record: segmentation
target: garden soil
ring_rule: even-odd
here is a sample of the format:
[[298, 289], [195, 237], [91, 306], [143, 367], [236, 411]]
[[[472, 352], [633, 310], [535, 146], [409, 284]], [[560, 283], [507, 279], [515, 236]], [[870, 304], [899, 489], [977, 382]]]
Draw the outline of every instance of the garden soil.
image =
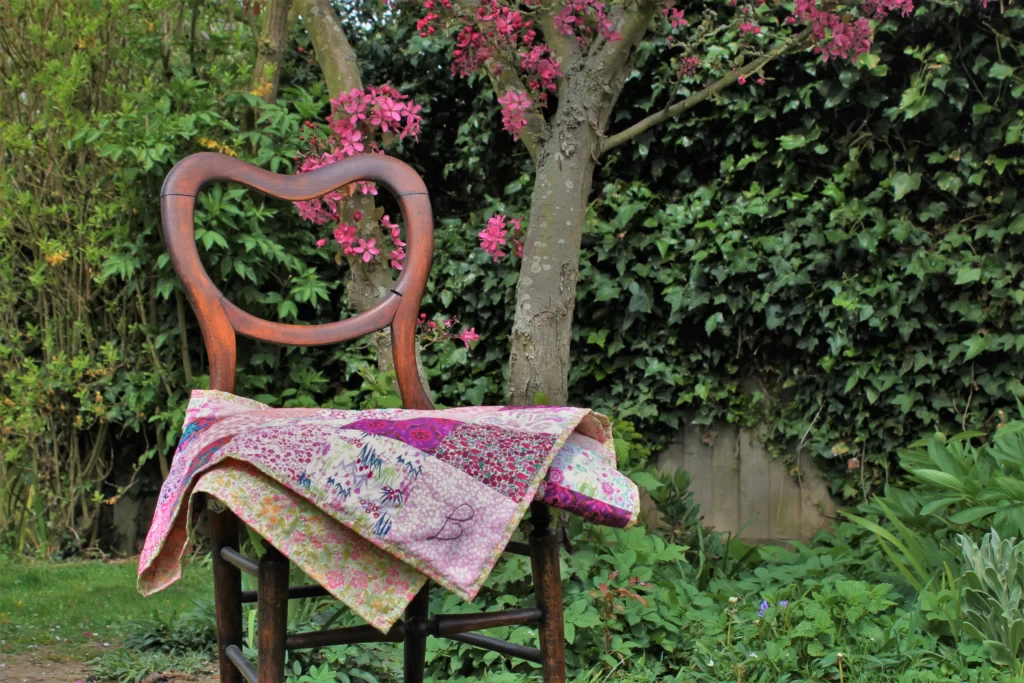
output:
[[[68, 660], [59, 650], [50, 650], [36, 649], [13, 655], [0, 653], [0, 683], [72, 683], [91, 681], [86, 662]], [[143, 679], [142, 683], [217, 683], [217, 678], [214, 674], [198, 676], [174, 672], [153, 673]]]

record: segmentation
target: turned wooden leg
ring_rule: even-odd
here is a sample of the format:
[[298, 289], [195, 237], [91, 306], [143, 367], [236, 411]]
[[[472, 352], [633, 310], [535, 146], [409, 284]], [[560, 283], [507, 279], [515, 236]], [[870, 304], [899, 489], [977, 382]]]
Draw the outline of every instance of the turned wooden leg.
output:
[[426, 643], [428, 634], [429, 582], [427, 582], [406, 609], [405, 617], [406, 631], [404, 646], [404, 683], [423, 683], [425, 672]]
[[257, 607], [258, 611], [258, 652], [257, 669], [258, 683], [282, 683], [284, 679], [285, 657], [285, 643], [287, 631], [289, 574], [289, 561], [275, 548], [267, 542], [266, 550], [259, 562]]
[[234, 665], [225, 655], [225, 649], [232, 645], [242, 648], [241, 571], [221, 558], [221, 550], [226, 547], [238, 551], [238, 520], [231, 511], [217, 512], [208, 509], [214, 579], [215, 608], [217, 632], [220, 679], [221, 683], [243, 683], [243, 677]]
[[542, 674], [544, 683], [562, 683], [566, 682], [565, 647], [563, 615], [563, 602], [559, 558], [559, 545], [557, 529], [552, 527], [550, 513], [545, 503], [531, 503], [531, 520], [533, 527], [529, 537], [529, 543], [533, 577], [537, 605], [543, 614], [539, 628]]

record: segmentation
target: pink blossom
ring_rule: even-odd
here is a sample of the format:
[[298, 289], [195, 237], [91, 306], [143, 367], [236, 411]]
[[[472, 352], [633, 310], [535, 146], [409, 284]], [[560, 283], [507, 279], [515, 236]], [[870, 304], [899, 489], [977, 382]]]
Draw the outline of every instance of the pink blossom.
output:
[[349, 156], [362, 152], [364, 149], [364, 145], [361, 141], [363, 136], [361, 132], [350, 128], [339, 135], [339, 141], [343, 152]]
[[671, 7], [666, 7], [662, 9], [662, 15], [668, 19], [670, 25], [673, 29], [683, 27], [688, 25], [688, 21], [684, 17], [686, 11]]
[[324, 238], [317, 240], [316, 243], [317, 248], [321, 248], [325, 246], [327, 242], [327, 238]]
[[532, 102], [525, 93], [509, 90], [502, 96], [498, 100], [502, 107], [503, 128], [512, 134], [514, 139], [518, 141], [519, 135], [528, 122], [525, 116], [532, 106]]
[[475, 332], [475, 328], [471, 327], [462, 331], [456, 338], [464, 342], [466, 348], [470, 348], [470, 343], [474, 341], [479, 340], [480, 336]]
[[403, 262], [406, 256], [406, 252], [400, 247], [390, 252], [390, 258], [391, 266], [397, 270], [403, 270]]
[[354, 243], [356, 236], [356, 227], [354, 226], [342, 223], [340, 224], [334, 229], [333, 234], [334, 238], [338, 244], [344, 247], [350, 246]]
[[506, 254], [499, 249], [506, 244], [506, 238], [507, 231], [505, 222], [507, 218], [500, 214], [495, 214], [488, 222], [487, 227], [478, 234], [481, 244], [481, 248], [492, 257], [495, 262]]
[[371, 238], [372, 239], [367, 240], [360, 238], [358, 241], [358, 246], [352, 247], [352, 252], [355, 254], [362, 254], [362, 260], [367, 263], [368, 263], [372, 260], [373, 256], [377, 255], [381, 252], [376, 247], [376, 240]]

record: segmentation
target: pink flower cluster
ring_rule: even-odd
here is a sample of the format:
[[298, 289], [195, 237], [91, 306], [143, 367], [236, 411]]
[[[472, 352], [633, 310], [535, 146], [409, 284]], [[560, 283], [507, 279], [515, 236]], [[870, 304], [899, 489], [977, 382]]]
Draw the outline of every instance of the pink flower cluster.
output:
[[391, 266], [397, 270], [402, 270], [404, 260], [406, 256], [404, 249], [407, 243], [401, 240], [400, 226], [392, 221], [388, 215], [384, 215], [381, 219], [380, 223], [383, 228], [389, 231], [392, 242], [395, 247], [390, 253], [390, 260]]
[[[526, 121], [525, 115], [531, 107], [544, 107], [549, 94], [557, 90], [557, 81], [563, 74], [549, 46], [537, 42], [538, 35], [526, 13], [516, 6], [507, 6], [496, 0], [482, 0], [477, 6], [456, 5], [450, 0], [423, 0], [427, 14], [416, 24], [421, 36], [428, 36], [434, 33], [439, 22], [455, 28], [455, 45], [453, 52], [452, 73], [465, 77], [480, 70], [489, 69], [496, 75], [505, 67], [517, 65], [527, 92], [506, 93], [501, 99], [504, 128], [517, 138]], [[555, 19], [568, 26], [577, 22], [588, 11], [598, 26], [612, 26], [605, 13], [604, 4], [596, 0], [572, 0], [578, 4], [568, 8]], [[537, 4], [528, 0], [525, 5]]]
[[[309, 140], [310, 152], [299, 165], [298, 173], [307, 173], [355, 154], [366, 152], [383, 153], [381, 146], [392, 138], [417, 137], [422, 119], [419, 113], [422, 108], [388, 84], [363, 90], [354, 89], [331, 100], [332, 110], [327, 122], [327, 134], [322, 138], [314, 133]], [[355, 193], [377, 195], [377, 189], [371, 182], [362, 182], [337, 190], [319, 198], [295, 203], [301, 217], [317, 225], [334, 224], [332, 236], [346, 256], [356, 256], [368, 263], [381, 253], [376, 238], [362, 239], [356, 237], [357, 227], [348, 223], [343, 217], [345, 201]], [[405, 256], [398, 226], [385, 215], [380, 224], [389, 231], [395, 247], [390, 254], [391, 265], [400, 270]], [[352, 219], [357, 223], [363, 219], [362, 211], [354, 211]], [[323, 238], [316, 241], [317, 247], [325, 247], [329, 239]], [[314, 128], [314, 123], [306, 121], [307, 128]]]
[[542, 104], [546, 103], [548, 92], [555, 92], [557, 88], [557, 80], [562, 74], [559, 64], [554, 58], [549, 47], [543, 44], [531, 46], [529, 53], [520, 53], [520, 66], [527, 78], [527, 87], [538, 95], [539, 100]]
[[392, 86], [386, 84], [381, 86], [371, 86], [363, 90], [354, 89], [331, 100], [332, 110], [328, 123], [338, 140], [357, 152], [363, 149], [361, 142], [364, 133], [368, 134], [376, 132], [397, 134], [399, 140], [408, 136], [417, 137], [423, 117], [418, 114], [422, 108]]
[[[511, 238], [516, 256], [521, 258], [523, 251], [521, 218], [510, 218], [501, 214], [496, 214], [488, 220], [486, 228], [478, 234], [480, 241], [481, 247], [496, 262], [507, 254], [501, 250]], [[510, 228], [512, 233], [509, 238]]]
[[553, 18], [555, 27], [561, 34], [568, 36], [576, 36], [582, 49], [595, 33], [610, 41], [621, 40], [621, 35], [613, 30], [613, 24], [606, 8], [606, 4], [600, 0], [567, 0], [566, 6]]
[[[839, 14], [819, 7], [818, 0], [796, 0], [793, 14], [797, 19], [809, 25], [812, 29], [814, 38], [817, 44], [814, 49], [826, 61], [833, 58], [853, 59], [869, 51], [872, 42], [873, 34], [869, 19], [864, 17], [849, 21]], [[875, 19], [884, 19], [890, 12], [899, 11], [904, 17], [913, 11], [913, 0], [864, 0], [861, 6], [861, 11]]]
[[518, 140], [520, 132], [528, 123], [526, 116], [533, 104], [525, 93], [510, 90], [498, 99], [501, 109], [504, 129], [513, 135], [514, 140]]
[[679, 65], [678, 74], [686, 76], [693, 76], [696, 72], [702, 65], [700, 58], [691, 56], [682, 59]]

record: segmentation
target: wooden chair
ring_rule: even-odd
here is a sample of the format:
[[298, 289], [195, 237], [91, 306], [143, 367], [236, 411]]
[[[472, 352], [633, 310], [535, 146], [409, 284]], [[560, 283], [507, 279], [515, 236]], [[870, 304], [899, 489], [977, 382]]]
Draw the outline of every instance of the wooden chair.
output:
[[[429, 272], [434, 247], [430, 201], [423, 181], [407, 164], [375, 153], [351, 157], [307, 174], [293, 176], [277, 175], [223, 154], [199, 153], [180, 161], [167, 176], [160, 194], [164, 234], [171, 261], [199, 321], [210, 362], [211, 390], [234, 391], [236, 366], [236, 334], [285, 345], [322, 345], [351, 340], [390, 326], [397, 379], [404, 406], [411, 409], [433, 409], [418, 376], [415, 360], [415, 337], [419, 308]], [[291, 201], [309, 200], [361, 179], [382, 185], [398, 199], [407, 229], [407, 256], [404, 268], [394, 287], [375, 307], [344, 321], [306, 326], [278, 323], [256, 318], [235, 306], [219, 291], [203, 267], [195, 242], [193, 219], [197, 194], [207, 183], [231, 180], [274, 197]], [[230, 511], [210, 514], [220, 678], [225, 683], [280, 683], [284, 678], [285, 652], [291, 650], [365, 642], [404, 642], [404, 675], [406, 683], [423, 682], [427, 637], [443, 637], [541, 664], [544, 683], [565, 682], [563, 609], [557, 537], [547, 506], [535, 502], [531, 507], [532, 530], [527, 544], [511, 542], [505, 551], [531, 557], [537, 607], [467, 615], [428, 615], [429, 582], [414, 599], [401, 620], [385, 635], [368, 626], [295, 634], [287, 634], [287, 600], [328, 595], [320, 586], [288, 587], [289, 560], [269, 545], [258, 562], [239, 554], [239, 521]], [[540, 648], [528, 647], [474, 633], [479, 629], [537, 623]], [[258, 660], [255, 668], [242, 653], [242, 603], [258, 603]], [[258, 577], [257, 591], [241, 591], [241, 571]]]

